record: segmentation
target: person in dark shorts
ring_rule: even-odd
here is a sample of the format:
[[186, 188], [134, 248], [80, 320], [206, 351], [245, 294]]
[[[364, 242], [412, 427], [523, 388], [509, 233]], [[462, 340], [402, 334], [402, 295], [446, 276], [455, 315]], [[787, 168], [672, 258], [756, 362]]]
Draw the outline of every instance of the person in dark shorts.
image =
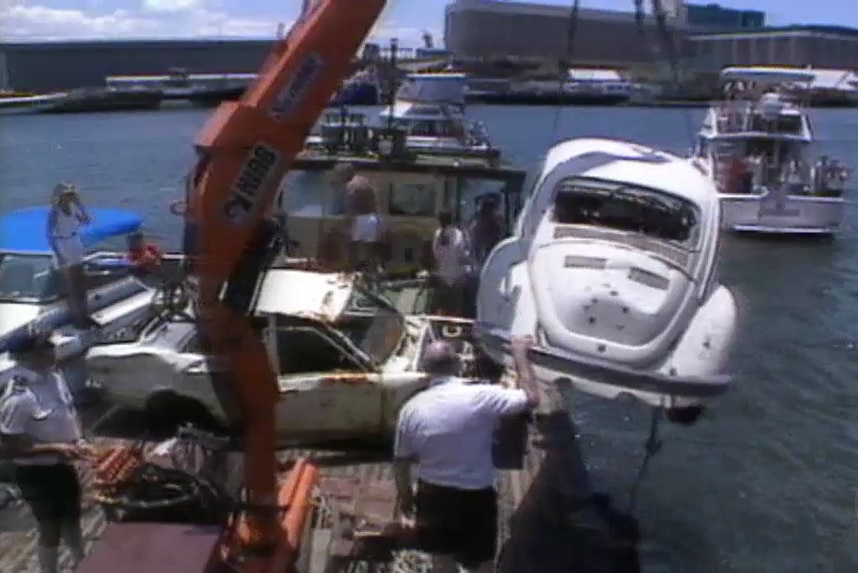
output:
[[[516, 339], [513, 352], [520, 387], [515, 389], [484, 383], [468, 383], [458, 376], [460, 360], [452, 346], [445, 342], [434, 342], [428, 347], [424, 358], [423, 369], [431, 378], [429, 387], [406, 403], [399, 414], [394, 449], [394, 469], [401, 513], [405, 516], [414, 515], [414, 523], [407, 534], [423, 550], [433, 554], [433, 571], [449, 567], [452, 561], [465, 571], [490, 571], [496, 554], [498, 509], [492, 448], [494, 431], [502, 417], [522, 413], [538, 404], [539, 398], [526, 354], [531, 339]], [[411, 465], [417, 463], [417, 488], [412, 492]]]
[[38, 559], [42, 573], [56, 573], [58, 569], [58, 552], [60, 541], [64, 540], [71, 551], [74, 565], [85, 556], [80, 526], [81, 508], [81, 494], [78, 476], [71, 461], [91, 456], [91, 449], [83, 443], [76, 410], [64, 377], [56, 368], [54, 347], [46, 336], [36, 336], [15, 348], [10, 353], [16, 364], [0, 400], [0, 436], [4, 455], [12, 458], [15, 465], [15, 481], [38, 526]]

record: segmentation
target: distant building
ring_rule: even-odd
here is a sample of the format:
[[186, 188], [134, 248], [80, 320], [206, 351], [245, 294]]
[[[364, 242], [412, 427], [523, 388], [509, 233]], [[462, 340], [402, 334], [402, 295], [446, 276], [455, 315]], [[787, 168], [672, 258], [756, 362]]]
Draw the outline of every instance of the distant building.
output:
[[165, 41], [80, 41], [37, 43], [0, 43], [0, 60], [5, 62], [5, 73], [0, 82], [18, 91], [45, 92], [87, 87], [103, 86], [105, 77], [112, 75], [165, 75], [170, 68], [182, 68], [191, 73], [255, 73], [271, 48], [274, 40], [266, 40], [187, 40]]
[[694, 4], [685, 4], [685, 11], [686, 21], [689, 29], [693, 31], [720, 32], [727, 32], [743, 30], [759, 29], [765, 27], [766, 13], [761, 11], [751, 10], [742, 10], [723, 7], [717, 4], [708, 4], [704, 5]]
[[696, 66], [716, 70], [731, 65], [760, 65], [852, 69], [858, 61], [858, 29], [833, 26], [788, 26], [750, 31], [698, 35], [691, 38]]
[[[574, 62], [611, 66], [641, 63], [649, 64], [663, 58], [654, 47], [653, 36], [642, 35], [634, 13], [580, 8], [573, 45], [570, 51], [569, 38], [571, 7], [564, 6], [490, 0], [457, 0], [446, 6], [445, 17], [445, 46], [455, 57], [472, 59], [485, 58], [557, 59], [570, 57]], [[685, 12], [680, 0], [664, 0], [663, 4], [672, 28], [677, 31], [678, 52], [684, 52]], [[652, 18], [647, 18], [643, 27], [652, 29]]]

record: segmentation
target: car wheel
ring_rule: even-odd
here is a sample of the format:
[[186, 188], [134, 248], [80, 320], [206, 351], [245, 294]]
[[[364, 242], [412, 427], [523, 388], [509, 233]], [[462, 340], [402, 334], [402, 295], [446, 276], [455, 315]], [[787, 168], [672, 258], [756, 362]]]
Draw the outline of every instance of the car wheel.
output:
[[201, 429], [214, 429], [217, 425], [212, 415], [203, 404], [196, 400], [178, 395], [172, 392], [161, 392], [151, 396], [147, 401], [144, 410], [148, 430], [158, 438], [164, 438], [173, 436], [181, 425], [191, 424]]

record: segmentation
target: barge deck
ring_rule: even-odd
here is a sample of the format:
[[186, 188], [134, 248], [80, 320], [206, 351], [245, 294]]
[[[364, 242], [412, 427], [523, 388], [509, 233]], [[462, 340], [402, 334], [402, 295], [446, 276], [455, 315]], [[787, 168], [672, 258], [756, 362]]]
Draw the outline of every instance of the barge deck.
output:
[[[533, 571], [538, 573], [608, 571], [637, 571], [636, 565], [622, 566], [619, 561], [629, 562], [628, 546], [620, 548], [607, 520], [594, 503], [586, 470], [576, 440], [576, 432], [557, 386], [544, 384], [540, 388], [542, 401], [529, 426], [528, 449], [520, 469], [499, 471], [500, 508], [498, 572], [507, 573]], [[308, 458], [318, 466], [322, 477], [320, 487], [322, 497], [335, 506], [334, 515], [344, 516], [357, 514], [373, 521], [391, 519], [395, 501], [391, 467], [383, 454], [367, 452], [293, 449], [281, 451], [280, 458], [285, 463], [298, 458]], [[38, 573], [33, 524], [25, 507], [20, 504], [0, 512], [0, 570], [9, 573]], [[321, 524], [317, 511], [314, 527], [331, 529], [313, 532], [314, 540], [327, 535], [327, 555], [316, 547], [305, 564], [306, 573], [348, 571], [357, 563], [372, 560], [360, 553], [353, 544], [336, 539], [337, 524]], [[83, 529], [89, 552], [113, 553], [112, 548], [97, 542], [108, 524], [102, 510], [90, 500], [85, 500]], [[428, 557], [410, 554], [405, 566], [401, 563], [385, 570], [428, 570]], [[127, 415], [114, 415], [104, 426], [129, 423]], [[235, 478], [240, 474], [238, 460], [231, 460], [229, 473]], [[91, 473], [83, 471], [84, 490], [92, 481]], [[109, 537], [115, 539], [122, 527], [112, 525]], [[97, 438], [95, 442], [115, 443], [117, 438]], [[130, 568], [143, 571], [156, 564], [152, 563]], [[86, 560], [79, 570], [89, 573]], [[100, 433], [111, 433], [103, 428], [91, 428]], [[68, 555], [63, 555], [63, 563], [67, 565]], [[143, 553], [157, 555], [157, 550]], [[632, 562], [637, 554], [632, 550]]]

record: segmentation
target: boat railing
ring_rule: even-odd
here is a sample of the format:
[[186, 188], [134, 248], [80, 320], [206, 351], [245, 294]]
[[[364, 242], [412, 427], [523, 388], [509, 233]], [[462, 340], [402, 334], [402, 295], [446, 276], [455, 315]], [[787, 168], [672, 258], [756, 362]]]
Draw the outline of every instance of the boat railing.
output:
[[[786, 102], [779, 102], [777, 107], [767, 108], [766, 102], [741, 100], [720, 102], [715, 108], [717, 131], [723, 134], [733, 134], [746, 132], [769, 133], [783, 135], [802, 135], [804, 130], [804, 114], [798, 108]], [[791, 111], [794, 113], [784, 114], [783, 111]]]
[[843, 195], [851, 173], [836, 161], [828, 162], [821, 160], [812, 165], [805, 162], [782, 162], [748, 158], [743, 159], [745, 170], [750, 174], [747, 178], [735, 177], [731, 172], [733, 163], [739, 159], [732, 157], [715, 157], [713, 174], [719, 193], [760, 193], [767, 189], [778, 187], [787, 187], [791, 195], [803, 195], [827, 197], [838, 197]]

